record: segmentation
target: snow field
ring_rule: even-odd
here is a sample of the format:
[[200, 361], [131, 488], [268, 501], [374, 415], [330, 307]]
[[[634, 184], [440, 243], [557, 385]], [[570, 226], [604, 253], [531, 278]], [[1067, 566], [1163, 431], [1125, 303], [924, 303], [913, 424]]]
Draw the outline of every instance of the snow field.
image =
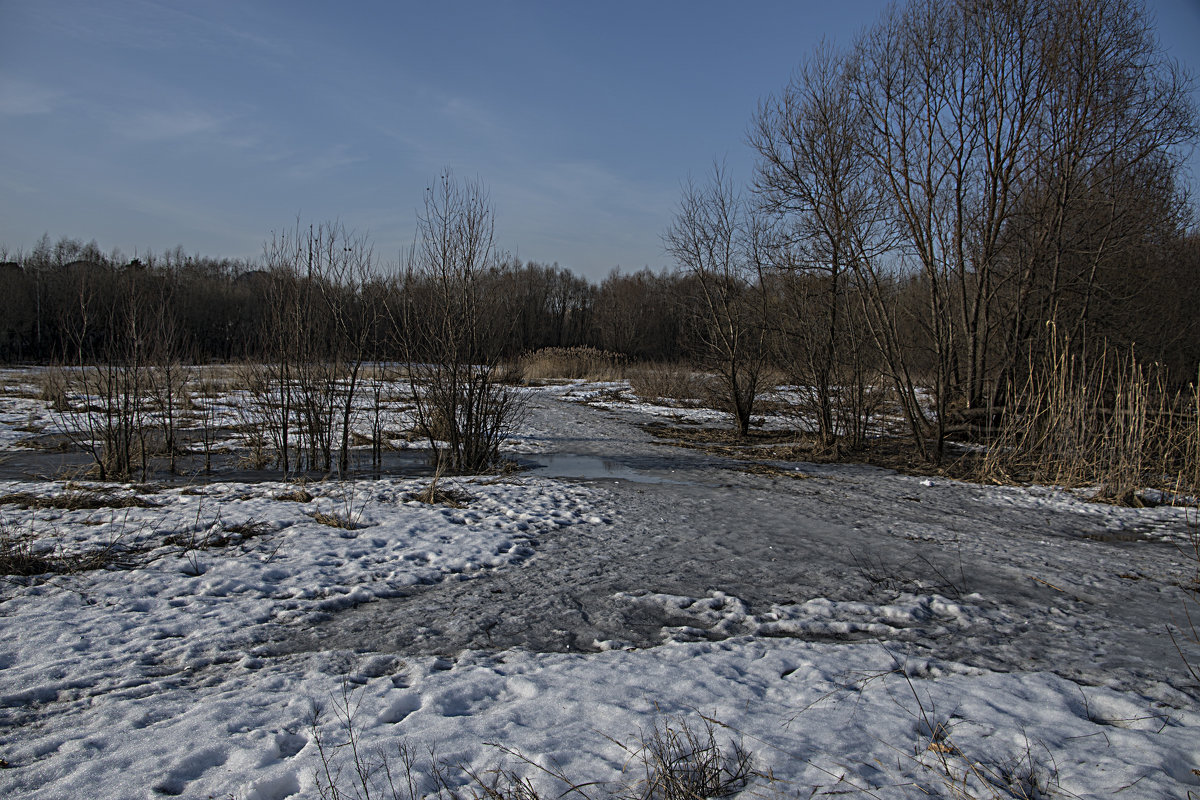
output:
[[[464, 654], [454, 661], [431, 657], [412, 659], [330, 652], [274, 659], [264, 668], [219, 664], [141, 692], [132, 689], [107, 691], [27, 733], [34, 762], [0, 774], [11, 796], [62, 797], [88, 786], [92, 797], [232, 797], [257, 800], [316, 795], [320, 761], [314, 733], [331, 746], [346, 741], [346, 711], [364, 752], [373, 760], [407, 742], [422, 759], [430, 748], [464, 784], [463, 765], [481, 774], [500, 765], [519, 769], [549, 798], [565, 788], [546, 775], [486, 745], [501, 744], [578, 781], [632, 782], [639, 774], [629, 754], [654, 720], [707, 717], [722, 722], [721, 739], [741, 741], [775, 783], [760, 778], [746, 789], [746, 796], [858, 790], [884, 797], [916, 798], [944, 794], [946, 780], [975, 782], [978, 796], [987, 796], [977, 776], [1026, 773], [1052, 796], [1103, 796], [1129, 786], [1122, 796], [1167, 797], [1196, 782], [1189, 765], [1195, 762], [1194, 711], [1152, 707], [1108, 690], [1080, 686], [1045, 673], [1007, 675], [931, 662], [908, 663], [876, 644], [836, 645], [742, 638], [716, 643], [669, 644], [652, 650], [581, 655], [541, 655], [520, 651]], [[354, 766], [346, 748], [330, 747], [330, 763], [348, 777]], [[314, 725], [313, 706], [324, 708]]]
[[[609, 787], [638, 778], [637, 737], [662, 720], [719, 720], [719, 737], [742, 741], [764, 774], [741, 797], [836, 795], [891, 798], [991, 797], [1018, 790], [1050, 797], [1180, 798], [1200, 786], [1200, 714], [1175, 678], [1148, 685], [1127, 675], [1100, 686], [1041, 671], [1027, 655], [1013, 656], [1011, 672], [966, 665], [947, 655], [953, 642], [1029, 650], [1023, 631], [1105, 623], [1105, 602], [1131, 602], [1126, 588], [1161, 583], [1171, 591], [1136, 595], [1144, 629], [1159, 625], [1159, 604], [1178, 601], [1172, 584], [1191, 568], [1180, 549], [1163, 573], [1164, 554], [1188, 543], [1179, 509], [1123, 509], [1087, 503], [1077, 495], [1046, 488], [989, 487], [897, 476], [867, 467], [804, 467], [825, 481], [787, 483], [849, 532], [874, 513], [884, 515], [880, 563], [892, 563], [891, 541], [949, 548], [970, 568], [998, 575], [981, 593], [954, 594], [925, 581], [901, 582], [868, 600], [800, 593], [754, 607], [721, 588], [687, 590], [691, 597], [644, 589], [614, 595], [620, 603], [663, 610], [662, 645], [637, 651], [618, 639], [594, 642], [599, 653], [539, 653], [511, 648], [423, 657], [377, 649], [292, 652], [277, 645], [313, 622], [337, 623], [339, 611], [373, 600], [402, 596], [418, 585], [480, 577], [479, 587], [536, 566], [540, 543], [555, 534], [606, 543], [636, 515], [652, 512], [663, 532], [691, 539], [708, 506], [684, 506], [677, 488], [665, 487], [661, 506], [640, 488], [524, 478], [442, 481], [472, 498], [463, 508], [427, 505], [412, 499], [427, 481], [387, 480], [338, 483], [225, 483], [169, 488], [0, 481], [0, 494], [133, 498], [146, 506], [63, 509], [0, 505], [2, 531], [52, 556], [106, 551], [114, 556], [111, 567], [32, 581], [9, 577], [0, 583], [0, 760], [0, 798], [215, 798], [269, 800], [320, 795], [318, 736], [345, 792], [355, 765], [344, 743], [351, 728], [368, 762], [406, 742], [421, 759], [431, 748], [454, 781], [504, 765], [529, 777], [547, 800], [566, 787], [489, 743], [520, 752], [536, 764]], [[629, 451], [627, 423], [605, 413], [603, 424], [564, 413], [528, 423], [512, 452]], [[27, 420], [43, 403], [18, 398], [0, 408], [0, 431]], [[736, 482], [713, 488], [714, 504], [763, 487], [759, 478], [737, 474]], [[800, 513], [786, 523], [829, 548], [842, 541]], [[597, 387], [583, 384], [543, 392], [568, 400]], [[1018, 585], [1021, 602], [1047, 601], [1027, 616], [1004, 590]], [[753, 537], [768, 516], [728, 535]], [[649, 407], [625, 404], [616, 413], [646, 415]], [[1166, 664], [1143, 654], [1138, 669]], [[420, 790], [435, 788], [424, 770]]]
[[[552, 529], [600, 519], [588, 511], [586, 489], [534, 481], [505, 482], [464, 480], [454, 482], [473, 499], [467, 509], [428, 506], [410, 498], [423, 483], [382, 481], [306, 486], [314, 496], [307, 503], [286, 499], [298, 489], [290, 483], [220, 484], [141, 495], [154, 507], [78, 510], [0, 508], [0, 524], [47, 552], [67, 554], [108, 549], [121, 554], [124, 567], [57, 576], [42, 584], [12, 579], [0, 588], [0, 758], [30, 767], [61, 747], [26, 742], [23, 723], [47, 713], [54, 725], [93, 706], [148, 695], [191, 682], [211, 668], [255, 669], [264, 664], [258, 651], [277, 626], [393, 594], [408, 586], [521, 560], [533, 553], [529, 537]], [[2, 483], [0, 494], [64, 495], [62, 484]], [[332, 528], [313, 518], [322, 513], [344, 517], [354, 529]], [[81, 484], [68, 491], [113, 494], [111, 488]], [[0, 779], [21, 775], [24, 788], [36, 787], [23, 776], [39, 770], [5, 772]]]

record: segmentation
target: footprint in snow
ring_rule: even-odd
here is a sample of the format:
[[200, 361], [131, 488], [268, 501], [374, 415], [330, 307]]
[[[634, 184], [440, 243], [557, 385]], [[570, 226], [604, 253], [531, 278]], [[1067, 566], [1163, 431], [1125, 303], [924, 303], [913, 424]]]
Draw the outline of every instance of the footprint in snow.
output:
[[194, 752], [179, 761], [167, 774], [164, 778], [152, 787], [155, 793], [166, 796], [177, 796], [183, 794], [189, 782], [199, 778], [206, 770], [223, 765], [227, 759], [226, 751], [221, 748], [209, 748]]
[[283, 775], [258, 781], [244, 794], [237, 796], [243, 800], [283, 800], [288, 797], [299, 795], [300, 787], [298, 776], [294, 773], [288, 773]]
[[422, 704], [418, 694], [405, 694], [391, 704], [387, 710], [378, 718], [378, 723], [396, 724], [404, 720], [407, 716], [421, 708]]
[[274, 743], [280, 759], [288, 759], [293, 757], [299, 753], [306, 745], [308, 741], [307, 737], [301, 735], [284, 733], [275, 735], [274, 739]]

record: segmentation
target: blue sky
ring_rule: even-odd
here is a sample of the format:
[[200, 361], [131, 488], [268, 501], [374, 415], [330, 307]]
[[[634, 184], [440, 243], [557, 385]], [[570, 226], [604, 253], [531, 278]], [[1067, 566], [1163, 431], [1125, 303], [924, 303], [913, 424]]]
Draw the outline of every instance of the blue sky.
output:
[[[747, 178], [753, 161], [744, 144], [745, 129], [759, 99], [783, 87], [796, 65], [823, 38], [843, 47], [887, 5], [880, 0], [826, 0], [822, 2], [381, 2], [0, 0], [0, 245], [28, 250], [43, 233], [97, 241], [105, 249], [161, 251], [179, 245], [192, 254], [256, 257], [272, 230], [335, 218], [372, 237], [378, 259], [393, 262], [412, 237], [423, 191], [445, 167], [488, 185], [496, 208], [499, 243], [525, 260], [559, 263], [596, 280], [618, 265], [625, 271], [669, 265], [660, 242], [688, 174], [702, 175], [715, 159], [726, 159], [733, 177]], [[1150, 0], [1166, 49], [1200, 75], [1200, 0]]]

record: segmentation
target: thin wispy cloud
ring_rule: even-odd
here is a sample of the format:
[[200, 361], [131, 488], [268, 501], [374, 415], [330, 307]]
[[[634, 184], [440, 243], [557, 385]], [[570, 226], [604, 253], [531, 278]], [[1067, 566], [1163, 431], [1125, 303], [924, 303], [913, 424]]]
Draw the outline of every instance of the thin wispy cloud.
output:
[[366, 160], [365, 156], [352, 154], [345, 145], [337, 145], [327, 151], [310, 156], [289, 166], [285, 171], [285, 175], [295, 180], [302, 181], [310, 181], [325, 177], [349, 166]]
[[215, 48], [242, 56], [253, 55], [285, 56], [293, 52], [290, 44], [281, 37], [255, 31], [239, 23], [239, 19], [255, 11], [251, 4], [232, 4], [218, 11], [216, 2], [206, 4], [207, 14], [194, 11], [185, 5], [154, 0], [125, 0], [121, 2], [100, 4], [86, 1], [40, 4], [25, 12], [65, 39], [119, 48], [124, 51], [132, 49], [145, 52], [177, 51], [181, 48]]
[[61, 91], [17, 78], [0, 76], [0, 116], [26, 116], [52, 113], [59, 108], [65, 95]]
[[128, 119], [122, 120], [117, 127], [118, 133], [135, 140], [149, 142], [176, 140], [200, 136], [210, 137], [223, 130], [225, 120], [202, 110], [188, 109], [161, 110], [156, 109], [141, 112]]
[[458, 124], [465, 125], [481, 130], [489, 130], [493, 131], [501, 127], [499, 121], [479, 104], [460, 96], [444, 98], [441, 102], [439, 109], [440, 114], [450, 119]]

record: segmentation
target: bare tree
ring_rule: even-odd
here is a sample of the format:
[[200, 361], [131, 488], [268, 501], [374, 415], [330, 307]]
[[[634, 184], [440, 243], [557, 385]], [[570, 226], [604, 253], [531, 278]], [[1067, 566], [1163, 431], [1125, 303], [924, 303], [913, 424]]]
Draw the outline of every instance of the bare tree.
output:
[[[151, 317], [143, 291], [135, 275], [125, 271], [108, 287], [114, 293], [98, 303], [98, 285], [107, 275], [99, 276], [82, 269], [77, 284], [76, 306], [68, 319], [59, 323], [62, 334], [76, 354], [75, 365], [68, 380], [78, 389], [79, 395], [75, 402], [66, 404], [57, 414], [59, 428], [76, 446], [91, 455], [99, 480], [131, 478], [139, 466], [144, 480], [148, 472], [145, 438], [148, 422], [145, 404], [148, 365], [147, 344]], [[97, 340], [93, 361], [89, 361], [88, 343]]]
[[[822, 433], [831, 429], [830, 386], [836, 363], [839, 298], [852, 274], [868, 326], [890, 372], [919, 450], [926, 450], [927, 418], [918, 385], [931, 389], [935, 459], [941, 459], [949, 418], [997, 403], [1030, 350], [1046, 339], [1047, 321], [1086, 342], [1100, 306], [1113, 307], [1109, 297], [1130, 294], [1119, 277], [1149, 243], [1182, 236], [1175, 178], [1181, 163], [1180, 145], [1196, 137], [1195, 112], [1178, 69], [1161, 55], [1140, 5], [1132, 0], [983, 0], [931, 0], [893, 7], [844, 59], [824, 49], [803, 66], [785, 93], [761, 105], [749, 138], [761, 158], [755, 189], [765, 206], [784, 222], [785, 249], [778, 263], [825, 279], [802, 284], [806, 313], [823, 317], [808, 323], [803, 362], [813, 384]], [[828, 292], [825, 303], [813, 303], [819, 284]]]
[[260, 405], [282, 470], [319, 469], [346, 473], [349, 465], [349, 446], [371, 326], [367, 317], [363, 288], [371, 271], [372, 251], [368, 237], [346, 229], [341, 223], [333, 222], [275, 234], [265, 248], [265, 260], [270, 272], [270, 314], [266, 323], [270, 357], [264, 388], [269, 394]]
[[1017, 374], [1029, 355], [1040, 355], [1046, 348], [1048, 325], [1082, 345], [1111, 335], [1096, 319], [1105, 294], [1123, 296], [1122, 305], [1135, 294], [1138, 282], [1131, 280], [1141, 251], [1159, 252], [1164, 246], [1163, 229], [1181, 238], [1188, 213], [1176, 184], [1187, 149], [1197, 138], [1197, 112], [1190, 96], [1191, 80], [1161, 50], [1142, 4], [1128, 0], [1092, 0], [1086, 3], [1054, 3], [1040, 53], [1047, 89], [1032, 132], [1033, 149], [1016, 224], [1007, 231], [1014, 254], [1008, 264], [1007, 300], [1011, 308], [1004, 339], [1007, 368]]
[[[499, 462], [499, 447], [520, 415], [520, 400], [512, 388], [501, 384], [496, 369], [499, 358], [497, 345], [503, 338], [497, 326], [508, 324], [490, 307], [500, 300], [487, 291], [486, 277], [497, 265], [493, 206], [485, 189], [477, 182], [458, 182], [447, 170], [426, 193], [423, 212], [418, 217], [417, 237], [409, 254], [403, 280], [406, 297], [401, 328], [411, 396], [419, 424], [448, 472], [464, 474], [488, 470]], [[421, 303], [412, 302], [420, 291]]]
[[[863, 400], [869, 380], [862, 345], [864, 330], [851, 330], [851, 322], [863, 324], [871, 320], [853, 312], [856, 299], [856, 277], [868, 272], [890, 244], [890, 231], [877, 181], [864, 152], [864, 116], [853, 95], [852, 78], [846, 59], [823, 45], [804, 63], [784, 92], [761, 103], [750, 129], [749, 140], [759, 157], [753, 189], [764, 210], [776, 219], [777, 245], [772, 266], [783, 273], [772, 296], [778, 301], [777, 323], [783, 332], [781, 362], [789, 367], [793, 381], [815, 410], [820, 438], [826, 446], [833, 444], [839, 395], [845, 395], [845, 406], [854, 409], [854, 418], [843, 420], [842, 426], [860, 445], [866, 422], [859, 415], [869, 407]], [[901, 375], [903, 363], [892, 372]]]
[[717, 372], [723, 397], [743, 437], [748, 433], [768, 356], [763, 305], [762, 271], [767, 259], [766, 229], [762, 220], [734, 188], [721, 165], [715, 165], [710, 183], [702, 188], [690, 181], [685, 187], [676, 217], [664, 236], [667, 252], [698, 282], [701, 298], [698, 327], [705, 366]]

